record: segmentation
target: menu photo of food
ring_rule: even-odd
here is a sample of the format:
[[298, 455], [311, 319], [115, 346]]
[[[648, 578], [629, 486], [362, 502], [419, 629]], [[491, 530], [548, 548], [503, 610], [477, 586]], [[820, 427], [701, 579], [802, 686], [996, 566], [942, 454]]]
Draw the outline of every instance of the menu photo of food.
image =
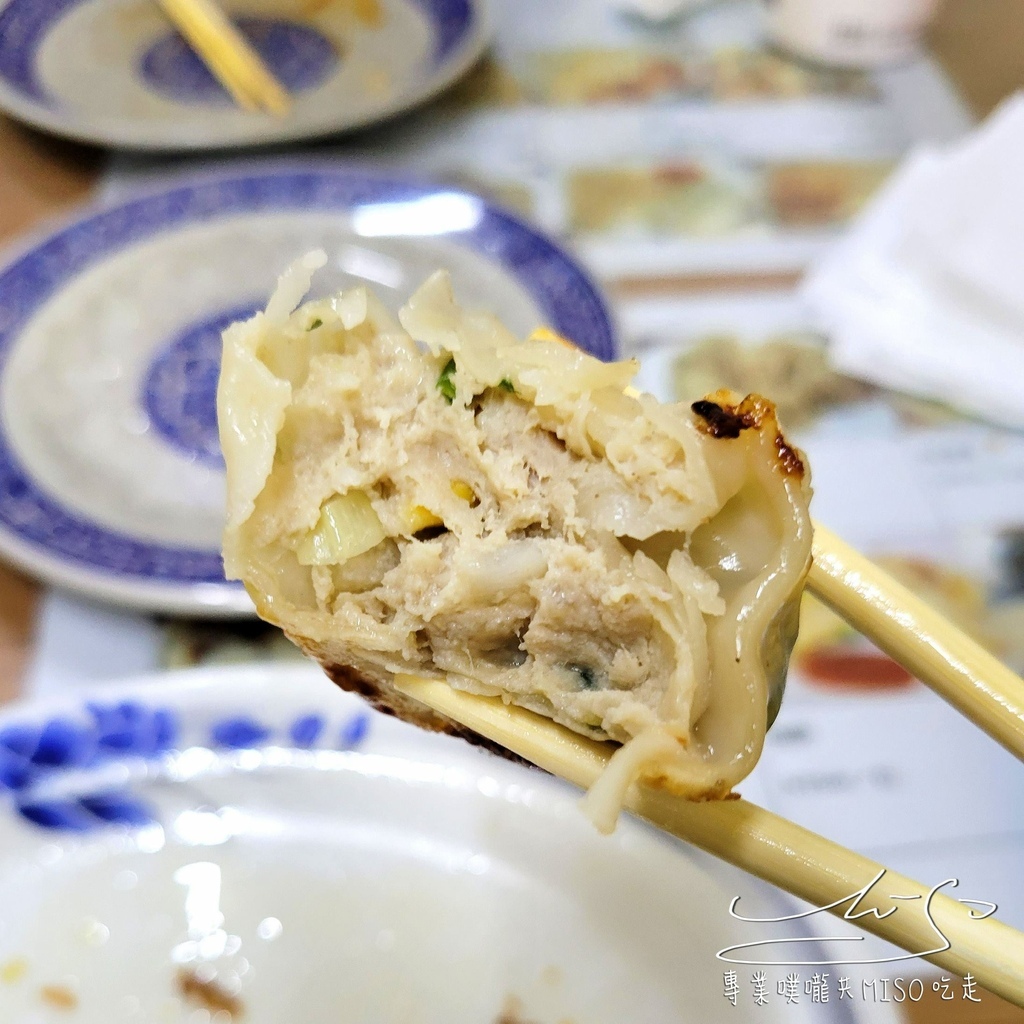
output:
[[623, 232], [659, 235], [714, 236], [733, 233], [757, 221], [757, 200], [754, 188], [738, 174], [728, 178], [695, 161], [679, 161], [655, 166], [630, 166], [577, 169], [566, 174], [565, 185], [567, 226], [571, 232], [590, 233]]
[[666, 40], [662, 46], [618, 45], [555, 48], [488, 56], [446, 101], [462, 106], [507, 107], [525, 103], [542, 106], [583, 107], [616, 104], [662, 104], [690, 100], [719, 103], [766, 102], [823, 97], [852, 97], [871, 100], [878, 96], [869, 78], [861, 72], [810, 68], [767, 49], [725, 47], [705, 53], [693, 49], [684, 42]]
[[560, 106], [583, 106], [610, 103], [646, 103], [692, 97], [704, 93], [708, 85], [704, 67], [670, 52], [636, 47], [619, 48], [588, 48], [553, 50], [527, 55], [521, 62], [523, 85], [530, 100], [536, 103]]
[[[998, 574], [994, 581], [985, 580], [983, 573], [943, 564], [939, 560], [907, 555], [879, 555], [874, 561], [1016, 672], [1024, 669], [1024, 575], [1021, 571], [1024, 548], [1024, 530], [1010, 531], [997, 539]], [[810, 594], [802, 598], [799, 635], [792, 654], [790, 683], [811, 693], [839, 695], [900, 693], [918, 685], [907, 670], [896, 663]]]
[[825, 228], [844, 224], [859, 212], [893, 170], [893, 162], [884, 160], [816, 160], [773, 164], [765, 167], [765, 196], [769, 215], [781, 228]]
[[576, 168], [565, 173], [566, 224], [571, 231], [587, 233], [624, 232], [666, 236], [713, 237], [753, 231], [805, 231], [832, 230], [855, 216], [891, 171], [890, 162], [842, 160], [752, 164], [740, 160], [718, 159], [713, 162], [696, 159], [644, 164]]
[[856, 97], [874, 99], [879, 95], [870, 78], [863, 72], [850, 69], [815, 67], [795, 61], [773, 50], [736, 47], [726, 47], [713, 52], [709, 59], [710, 70], [708, 74], [711, 95], [715, 101], [728, 102], [799, 99], [815, 96]]
[[716, 330], [700, 332], [674, 345], [667, 369], [676, 400], [693, 401], [717, 387], [727, 387], [742, 393], [757, 392], [772, 395], [783, 426], [798, 433], [798, 440], [817, 428], [875, 434], [892, 430], [913, 431], [966, 422], [960, 413], [940, 403], [880, 388], [844, 374], [830, 363], [826, 337], [810, 329], [786, 329], [755, 338], [744, 333]]

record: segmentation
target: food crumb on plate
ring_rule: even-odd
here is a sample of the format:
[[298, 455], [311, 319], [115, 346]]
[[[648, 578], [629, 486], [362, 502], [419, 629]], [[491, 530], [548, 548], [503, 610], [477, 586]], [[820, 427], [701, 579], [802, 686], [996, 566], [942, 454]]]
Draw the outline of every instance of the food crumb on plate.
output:
[[243, 1004], [239, 998], [227, 992], [213, 980], [203, 980], [192, 971], [182, 970], [177, 974], [177, 987], [182, 996], [188, 1000], [214, 1013], [222, 1011], [232, 1020], [240, 1019], [244, 1011]]
[[42, 1000], [50, 1006], [60, 1010], [70, 1011], [78, 1008], [78, 997], [71, 989], [63, 985], [45, 985], [40, 988], [39, 993]]
[[21, 957], [17, 957], [9, 960], [0, 965], [0, 982], [7, 984], [14, 984], [22, 980], [28, 971], [28, 961]]

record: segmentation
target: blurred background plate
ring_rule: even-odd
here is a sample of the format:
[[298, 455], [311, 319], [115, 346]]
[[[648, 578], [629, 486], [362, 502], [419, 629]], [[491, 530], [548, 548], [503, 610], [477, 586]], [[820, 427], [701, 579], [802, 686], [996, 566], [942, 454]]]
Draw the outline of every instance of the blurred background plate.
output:
[[[730, 900], [739, 895], [746, 915], [771, 916], [789, 909], [758, 883], [628, 819], [609, 837], [599, 835], [579, 811], [576, 791], [552, 778], [369, 711], [358, 698], [335, 690], [316, 668], [202, 670], [104, 687], [56, 703], [13, 706], [0, 716], [0, 973], [0, 1017], [8, 1024], [65, 1018], [89, 1024], [136, 1020], [327, 1024], [496, 1024], [508, 1021], [593, 1024], [709, 1024], [744, 1019], [749, 996], [746, 976], [739, 1008], [723, 998], [720, 948], [750, 939], [751, 927], [728, 916]], [[851, 1005], [787, 1004], [773, 993], [757, 1020], [792, 1024], [854, 1021]]]
[[491, 33], [486, 0], [229, 0], [223, 5], [293, 97], [291, 113], [280, 119], [239, 109], [173, 28], [153, 0], [0, 0], [0, 108], [42, 129], [82, 140], [134, 150], [207, 149], [283, 142], [341, 132], [373, 123], [423, 102], [457, 80], [480, 58]]
[[314, 247], [326, 249], [330, 262], [313, 283], [315, 295], [366, 282], [395, 310], [438, 267], [449, 268], [461, 303], [492, 310], [520, 335], [546, 323], [604, 359], [614, 356], [612, 328], [604, 302], [587, 276], [564, 251], [519, 220], [474, 195], [333, 164], [299, 170], [283, 167], [188, 180], [83, 217], [27, 252], [0, 273], [0, 552], [36, 576], [96, 597], [148, 610], [212, 617], [251, 614], [251, 603], [241, 587], [224, 582], [219, 556], [225, 483], [216, 430], [215, 397], [222, 327], [261, 308], [285, 265]]

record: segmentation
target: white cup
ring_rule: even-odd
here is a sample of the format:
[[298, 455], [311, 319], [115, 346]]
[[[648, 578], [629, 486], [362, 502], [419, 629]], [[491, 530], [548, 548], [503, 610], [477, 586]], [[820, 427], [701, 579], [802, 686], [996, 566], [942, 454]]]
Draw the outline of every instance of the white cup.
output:
[[937, 0], [767, 0], [769, 33], [774, 42], [798, 56], [827, 64], [846, 67], [874, 67], [906, 61], [917, 53], [922, 34], [935, 9]]

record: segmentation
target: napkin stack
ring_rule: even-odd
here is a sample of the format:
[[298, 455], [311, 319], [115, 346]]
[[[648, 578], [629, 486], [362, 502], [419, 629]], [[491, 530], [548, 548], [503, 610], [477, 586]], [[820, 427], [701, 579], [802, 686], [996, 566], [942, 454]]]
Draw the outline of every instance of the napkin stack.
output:
[[831, 338], [833, 363], [843, 372], [891, 388], [938, 400], [1001, 424], [1024, 429], [1024, 93], [1005, 102], [982, 127], [948, 150], [919, 150], [902, 166], [840, 244], [809, 274], [802, 294], [817, 325]]

